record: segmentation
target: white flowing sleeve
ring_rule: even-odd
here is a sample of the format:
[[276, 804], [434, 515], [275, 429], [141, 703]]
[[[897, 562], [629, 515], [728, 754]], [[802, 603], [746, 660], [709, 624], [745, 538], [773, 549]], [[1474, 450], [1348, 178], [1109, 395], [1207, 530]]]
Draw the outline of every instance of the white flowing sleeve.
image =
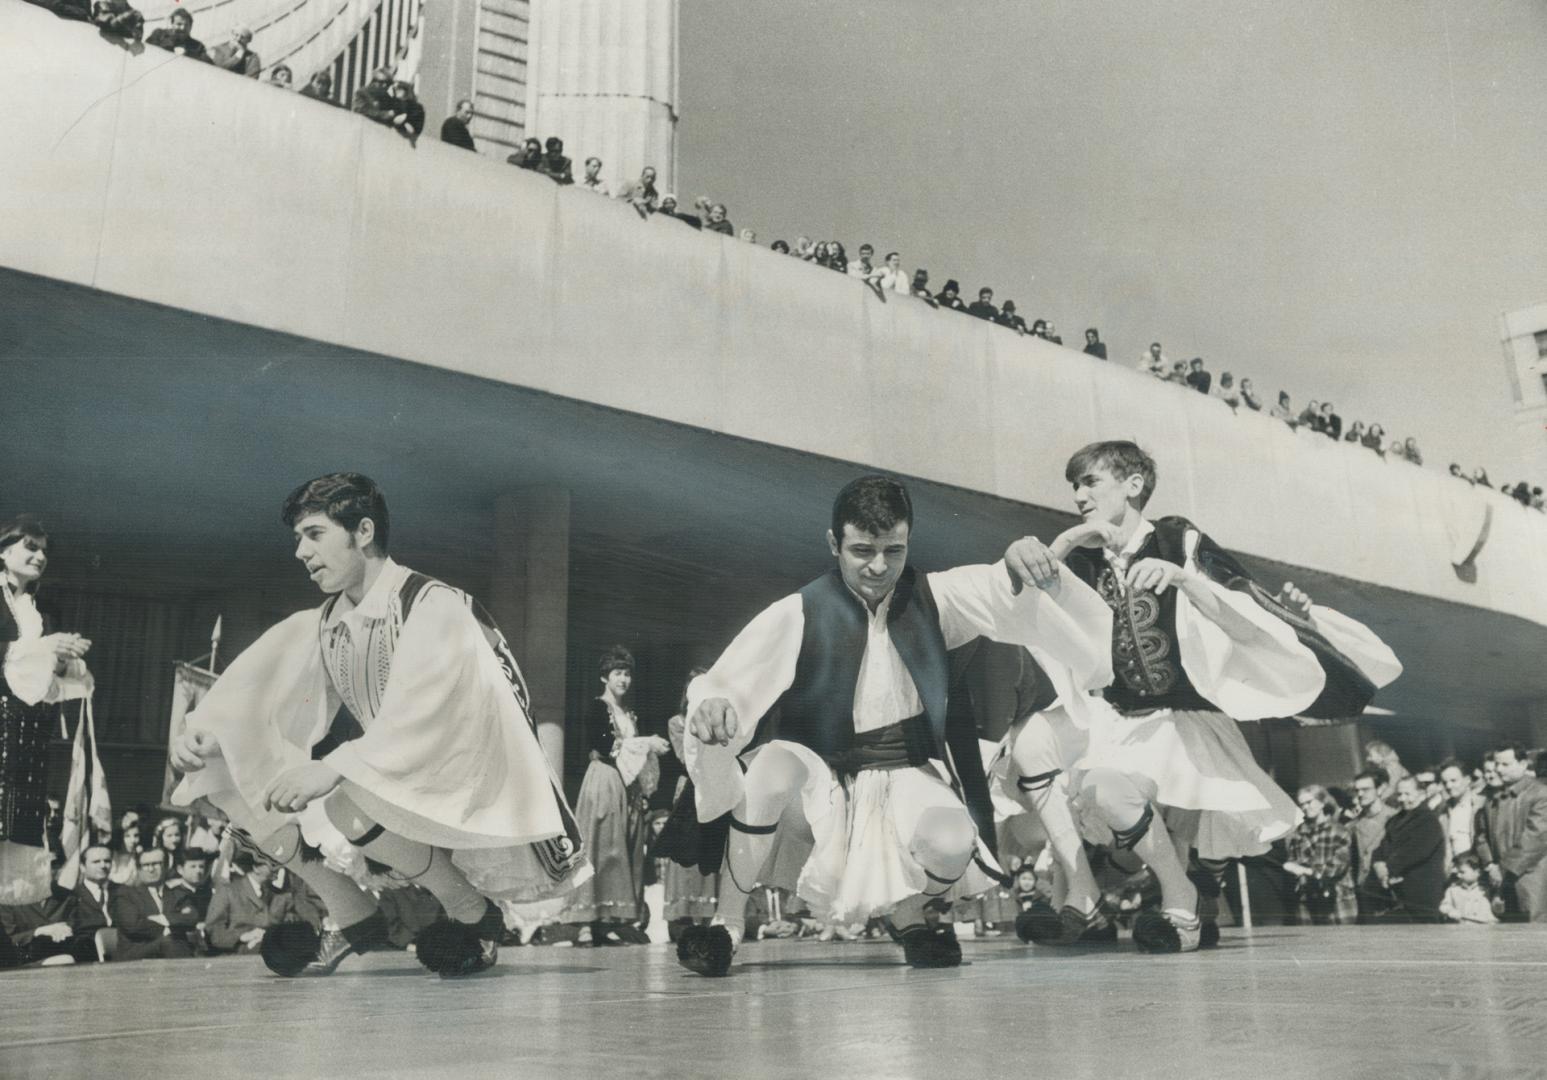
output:
[[55, 671], [56, 655], [42, 637], [22, 639], [11, 643], [6, 650], [3, 675], [10, 691], [15, 697], [28, 705], [35, 705], [50, 699], [55, 690]]
[[1060, 570], [1058, 581], [1047, 591], [1029, 585], [1014, 593], [1010, 573], [1002, 560], [991, 565], [969, 565], [929, 575], [929, 583], [939, 609], [941, 626], [948, 650], [980, 636], [1008, 644], [1021, 645], [1069, 669], [1078, 685], [1085, 689], [1101, 688], [1111, 682], [1112, 612], [1097, 593], [1066, 568]]
[[1176, 626], [1182, 666], [1196, 690], [1225, 714], [1239, 721], [1294, 716], [1314, 702], [1325, 686], [1325, 672], [1310, 649], [1301, 643], [1291, 626], [1265, 610], [1246, 593], [1230, 589], [1204, 577], [1204, 583], [1218, 601], [1260, 632], [1249, 642], [1238, 640], [1200, 613], [1184, 591], [1176, 590]]
[[[799, 594], [791, 594], [765, 609], [740, 632], [708, 672], [693, 680], [689, 686], [686, 715], [690, 728], [684, 740], [684, 763], [695, 786], [698, 815], [701, 821], [710, 821], [733, 809], [742, 796], [742, 772], [737, 758], [753, 737], [759, 720], [792, 684], [804, 631], [803, 603]], [[701, 703], [712, 698], [726, 698], [736, 712], [738, 731], [726, 747], [704, 744], [691, 735], [691, 720]]]
[[1313, 624], [1326, 640], [1356, 665], [1365, 676], [1379, 689], [1388, 685], [1401, 675], [1404, 667], [1389, 646], [1364, 624], [1333, 609], [1313, 604], [1307, 613]]

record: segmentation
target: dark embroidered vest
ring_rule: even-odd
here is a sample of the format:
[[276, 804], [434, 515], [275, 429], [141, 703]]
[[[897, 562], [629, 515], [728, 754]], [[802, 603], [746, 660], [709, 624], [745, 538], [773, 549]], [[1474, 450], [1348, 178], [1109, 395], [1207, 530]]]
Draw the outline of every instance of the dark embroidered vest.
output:
[[[836, 568], [800, 589], [805, 627], [792, 683], [769, 713], [768, 737], [798, 742], [827, 757], [848, 752], [855, 738], [853, 715], [855, 693], [868, 640], [869, 611], [847, 588]], [[949, 666], [937, 608], [926, 578], [908, 567], [898, 582], [887, 615], [889, 636], [914, 684], [924, 708], [924, 728], [931, 742], [927, 757], [944, 758], [949, 678]]]

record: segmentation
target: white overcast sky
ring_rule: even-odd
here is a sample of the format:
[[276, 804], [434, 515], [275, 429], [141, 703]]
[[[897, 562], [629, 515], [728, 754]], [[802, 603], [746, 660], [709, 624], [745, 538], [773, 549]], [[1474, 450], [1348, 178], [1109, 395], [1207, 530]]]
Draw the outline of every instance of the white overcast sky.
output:
[[1251, 376], [1265, 396], [1287, 388], [1297, 404], [1331, 397], [1346, 422], [1379, 420], [1393, 436], [1416, 435], [1429, 465], [1486, 464], [1495, 483], [1522, 478], [1509, 428], [1511, 401], [1497, 326], [1500, 312], [1547, 301], [1547, 132], [1547, 4], [1540, 0], [1197, 0], [1185, 3], [1090, 0], [682, 0], [678, 193], [715, 195], [762, 243], [803, 233], [902, 251], [906, 267], [927, 266], [935, 284], [955, 276], [969, 295], [988, 284], [1028, 317], [1051, 317], [1068, 343], [1094, 323], [1124, 364], [1157, 337], [1173, 358], [1203, 355], [1211, 369]]

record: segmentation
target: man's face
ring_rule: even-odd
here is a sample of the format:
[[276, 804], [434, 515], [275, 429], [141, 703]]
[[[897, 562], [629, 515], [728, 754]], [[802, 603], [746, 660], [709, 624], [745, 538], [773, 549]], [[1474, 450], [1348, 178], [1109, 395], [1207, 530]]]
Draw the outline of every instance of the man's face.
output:
[[954, 299], [957, 295], [957, 289], [953, 286], [949, 286], [942, 291], [942, 295]]
[[1097, 333], [1093, 330], [1087, 330], [1085, 334], [1086, 338], [1088, 344], [1095, 343], [1098, 339]]
[[900, 268], [900, 256], [895, 254], [888, 256], [886, 264], [891, 270], [895, 271]]
[[1191, 370], [1196, 371], [1201, 371], [1203, 367], [1203, 362], [1201, 358], [1196, 358], [1191, 361]]
[[208, 863], [201, 859], [191, 859], [179, 864], [179, 876], [190, 886], [196, 888], [202, 885], [207, 879], [209, 875]]
[[474, 110], [471, 102], [464, 101], [458, 104], [456, 112], [456, 117], [464, 124], [469, 123], [472, 119]]
[[163, 881], [167, 864], [166, 854], [158, 849], [140, 853], [137, 863], [139, 880], [141, 884], [151, 886], [158, 885]]
[[307, 515], [296, 523], [294, 531], [297, 542], [295, 555], [304, 565], [310, 578], [322, 592], [329, 594], [339, 593], [363, 583], [367, 567], [364, 551], [364, 521], [361, 532], [353, 533], [321, 513]]
[[1410, 776], [1402, 779], [1397, 786], [1396, 796], [1400, 807], [1405, 810], [1412, 810], [1424, 803], [1424, 794], [1416, 779]]
[[105, 847], [95, 846], [88, 849], [83, 858], [82, 873], [85, 880], [100, 884], [108, 879], [111, 870], [112, 860], [111, 852]]
[[873, 259], [873, 248], [869, 245], [862, 245], [859, 250], [859, 256], [862, 261], [869, 262]]
[[1500, 786], [1500, 778], [1496, 760], [1488, 759], [1483, 762], [1482, 769], [1485, 788], [1496, 788]]
[[1139, 473], [1120, 480], [1108, 465], [1093, 464], [1073, 482], [1074, 502], [1077, 510], [1086, 521], [1101, 522], [1116, 525], [1122, 524], [1128, 511], [1130, 499], [1135, 499], [1142, 493], [1144, 480]]
[[599, 177], [601, 166], [601, 160], [593, 158], [586, 161], [586, 178], [593, 181]]
[[991, 302], [993, 297], [993, 291], [990, 289], [981, 289], [979, 295], [979, 301], [986, 303]]
[[1325, 809], [1319, 797], [1312, 792], [1305, 791], [1300, 793], [1297, 799], [1297, 804], [1306, 818], [1313, 822], [1319, 821], [1323, 815]]
[[657, 174], [653, 167], [645, 167], [642, 172], [642, 180], [648, 185], [654, 185]]
[[1437, 800], [1443, 793], [1443, 789], [1435, 772], [1427, 770], [1415, 775], [1425, 798]]
[[709, 220], [716, 223], [724, 220], [726, 216], [726, 209], [722, 206], [717, 204], [710, 207]]
[[1162, 351], [1160, 343], [1153, 343], [1150, 347], [1150, 353], [1151, 357], [1157, 360], [1161, 357], [1161, 353]]
[[1322, 415], [1330, 417], [1333, 413], [1333, 403], [1327, 402], [1322, 404], [1320, 410]]
[[661, 212], [673, 212], [677, 209], [678, 203], [674, 197], [667, 197], [662, 199], [660, 206]]
[[273, 875], [273, 867], [269, 862], [257, 861], [247, 875], [249, 880], [260, 886], [267, 885]]
[[1374, 805], [1377, 800], [1377, 789], [1373, 778], [1364, 777], [1356, 780], [1354, 790], [1356, 801], [1361, 808], [1366, 808]]
[[877, 534], [862, 531], [847, 522], [844, 526], [841, 542], [829, 530], [828, 537], [830, 549], [837, 558], [842, 577], [848, 588], [873, 606], [890, 594], [906, 564], [910, 527], [905, 521], [884, 532]]
[[1513, 750], [1507, 749], [1496, 753], [1495, 761], [1499, 777], [1503, 784], [1507, 785], [1512, 784], [1526, 776], [1529, 769], [1529, 764], [1526, 760], [1517, 758]]
[[1453, 799], [1461, 797], [1469, 788], [1468, 779], [1461, 769], [1454, 766], [1449, 766], [1441, 771], [1440, 780], [1444, 788], [1446, 795]]
[[179, 12], [173, 14], [170, 20], [170, 25], [174, 35], [180, 40], [188, 37], [191, 30], [192, 20], [183, 13]]

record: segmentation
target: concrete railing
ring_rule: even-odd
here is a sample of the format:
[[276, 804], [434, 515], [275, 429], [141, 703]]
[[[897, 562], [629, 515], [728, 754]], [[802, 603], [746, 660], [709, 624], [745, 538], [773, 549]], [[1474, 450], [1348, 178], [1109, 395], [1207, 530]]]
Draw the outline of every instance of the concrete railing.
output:
[[[1442, 474], [1305, 434], [1140, 374], [903, 297], [883, 300], [860, 282], [669, 220], [641, 221], [630, 208], [423, 138], [417, 146], [358, 117], [149, 48], [137, 55], [16, 0], [0, 0], [0, 85], [7, 98], [0, 161], [0, 264], [98, 289], [1049, 507], [1069, 506], [1061, 466], [1072, 449], [1099, 437], [1137, 437], [1162, 463], [1157, 512], [1186, 514], [1227, 533], [1237, 550], [1292, 565], [1547, 623], [1547, 518]], [[1452, 569], [1480, 544], [1473, 574]]]

